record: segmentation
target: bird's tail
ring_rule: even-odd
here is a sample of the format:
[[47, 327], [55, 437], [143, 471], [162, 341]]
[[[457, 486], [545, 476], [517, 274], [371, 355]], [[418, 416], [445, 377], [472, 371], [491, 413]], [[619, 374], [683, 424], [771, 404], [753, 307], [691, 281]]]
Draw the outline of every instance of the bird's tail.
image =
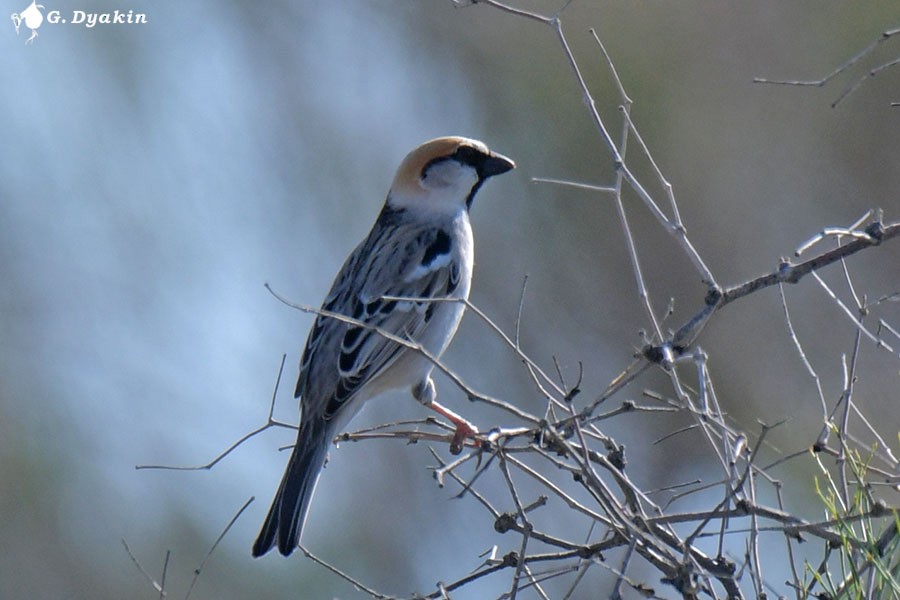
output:
[[307, 517], [311, 499], [321, 470], [325, 462], [330, 437], [323, 431], [306, 430], [322, 426], [307, 422], [302, 424], [297, 443], [294, 449], [286, 470], [267, 517], [253, 546], [252, 553], [255, 558], [265, 554], [277, 543], [280, 553], [285, 556], [290, 555], [298, 545], [302, 529]]

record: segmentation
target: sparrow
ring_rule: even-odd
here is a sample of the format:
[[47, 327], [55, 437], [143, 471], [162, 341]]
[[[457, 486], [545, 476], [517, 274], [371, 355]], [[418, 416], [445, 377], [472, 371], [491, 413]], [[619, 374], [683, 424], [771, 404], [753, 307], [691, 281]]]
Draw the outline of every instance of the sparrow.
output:
[[[469, 213], [475, 195], [487, 179], [515, 168], [513, 160], [489, 150], [482, 142], [462, 137], [443, 137], [427, 141], [406, 156], [397, 171], [383, 207], [367, 237], [351, 253], [337, 275], [308, 336], [302, 356], [295, 396], [301, 398], [302, 415], [296, 444], [271, 507], [252, 550], [253, 557], [260, 557], [277, 545], [281, 554], [288, 557], [298, 545], [313, 495], [332, 438], [344, 428], [367, 400], [389, 390], [406, 388], [420, 402], [451, 420], [457, 429], [451, 450], [460, 452], [463, 439], [478, 433], [476, 428], [436, 402], [436, 389], [431, 377], [434, 361], [411, 346], [417, 346], [439, 359], [457, 330], [469, 295], [473, 269], [474, 249]], [[383, 335], [380, 330], [410, 343], [404, 345]], [[339, 320], [324, 313], [340, 314], [353, 320]]]

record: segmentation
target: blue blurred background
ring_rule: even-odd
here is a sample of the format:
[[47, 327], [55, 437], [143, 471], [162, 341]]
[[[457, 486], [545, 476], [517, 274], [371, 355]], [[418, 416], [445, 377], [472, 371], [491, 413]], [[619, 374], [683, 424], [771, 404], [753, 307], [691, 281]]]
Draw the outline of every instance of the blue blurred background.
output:
[[[277, 396], [276, 417], [296, 422], [293, 382], [310, 318], [277, 302], [263, 284], [302, 304], [319, 304], [344, 258], [372, 224], [401, 157], [424, 140], [449, 133], [476, 137], [517, 161], [519, 169], [486, 185], [472, 211], [478, 257], [472, 300], [509, 331], [514, 325], [524, 276], [529, 276], [522, 323], [523, 347], [550, 372], [554, 355], [571, 383], [585, 363], [584, 397], [592, 397], [627, 364], [646, 327], [610, 198], [530, 181], [539, 176], [611, 184], [611, 167], [552, 29], [483, 6], [455, 7], [450, 1], [220, 2], [45, 2], [45, 10], [133, 11], [147, 14], [146, 25], [43, 24], [32, 44], [8, 22], [0, 27], [0, 136], [0, 540], [0, 598], [153, 598], [157, 595], [132, 564], [121, 544], [123, 537], [146, 569], [158, 577], [169, 549], [168, 591], [180, 598], [209, 546], [247, 497], [257, 498], [219, 547], [191, 598], [353, 598], [361, 593], [307, 559], [251, 559], [248, 551], [283, 470], [294, 432], [276, 428], [254, 438], [208, 472], [135, 471], [135, 464], [202, 465], [265, 420], [282, 353], [288, 354], [285, 381]], [[618, 132], [618, 96], [588, 26], [604, 40], [635, 103], [633, 117], [673, 188], [692, 240], [722, 284], [737, 283], [772, 268], [801, 242], [825, 226], [848, 224], [874, 206], [896, 220], [900, 206], [900, 108], [900, 69], [885, 71], [833, 110], [829, 105], [864, 69], [820, 89], [754, 85], [753, 77], [814, 78], [825, 74], [898, 22], [895, 2], [768, 2], [574, 2], [562, 20], [604, 118]], [[487, 512], [432, 482], [428, 449], [395, 441], [345, 444], [333, 452], [314, 502], [304, 545], [386, 594], [425, 593], [476, 568], [491, 545], [516, 550], [517, 540], [495, 534]], [[772, 458], [808, 446], [821, 426], [820, 404], [787, 336], [776, 291], [728, 308], [703, 337], [720, 400], [741, 428], [792, 417], [770, 440]], [[662, 452], [650, 442], [684, 423], [629, 416], [603, 426], [628, 448], [632, 477], [648, 489], [717, 475], [699, 438], [670, 441]], [[445, 359], [475, 388], [540, 413], [542, 402], [515, 356], [470, 315]], [[673, 327], [700, 306], [705, 290], [683, 256], [632, 196], [628, 196], [651, 292], [659, 310], [675, 297]], [[807, 282], [789, 290], [799, 333], [822, 377], [830, 401], [840, 392], [840, 354], [850, 350], [853, 330], [817, 285]], [[867, 348], [858, 397], [863, 409], [896, 442], [896, 358]], [[900, 252], [891, 245], [850, 263], [861, 289], [876, 295], [898, 291]], [[792, 462], [776, 475], [792, 481], [790, 507], [816, 517], [812, 460]], [[401, 393], [372, 404], [353, 425], [424, 416], [414, 400]], [[442, 400], [486, 427], [518, 424], [469, 402], [444, 378], [437, 383]], [[502, 575], [457, 593], [458, 598], [494, 598], [508, 588]], [[544, 510], [573, 536], [583, 525], [557, 503]], [[865, 70], [900, 55], [900, 39], [889, 41], [865, 62]], [[629, 157], [654, 194], [663, 197], [635, 146]], [[504, 511], [502, 481], [483, 482]], [[605, 581], [600, 577], [581, 597], [603, 597]], [[6, 14], [23, 10], [26, 0], [1, 0]], [[531, 2], [524, 6], [552, 14], [560, 3]], [[649, 377], [633, 390], [662, 388], [662, 378]]]

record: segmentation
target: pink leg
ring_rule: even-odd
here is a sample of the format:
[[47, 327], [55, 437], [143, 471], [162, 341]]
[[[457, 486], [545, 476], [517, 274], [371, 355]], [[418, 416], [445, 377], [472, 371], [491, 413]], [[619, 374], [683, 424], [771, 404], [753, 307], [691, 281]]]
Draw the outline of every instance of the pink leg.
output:
[[428, 407], [449, 420], [457, 427], [450, 447], [451, 454], [456, 455], [460, 454], [467, 438], [474, 438], [478, 433], [477, 427], [452, 411], [435, 402], [431, 402]]
[[429, 376], [411, 388], [412, 394], [422, 404], [448, 419], [457, 427], [450, 445], [450, 452], [455, 455], [460, 454], [467, 438], [474, 439], [478, 432], [476, 427], [449, 409], [444, 407], [435, 401], [436, 391], [433, 382]]

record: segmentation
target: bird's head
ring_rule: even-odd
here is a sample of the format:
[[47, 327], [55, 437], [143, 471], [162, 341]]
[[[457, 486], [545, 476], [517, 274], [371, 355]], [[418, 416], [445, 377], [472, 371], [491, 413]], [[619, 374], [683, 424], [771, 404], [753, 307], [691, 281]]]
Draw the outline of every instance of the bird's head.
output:
[[441, 137], [426, 142], [408, 154], [401, 164], [394, 179], [388, 199], [388, 204], [395, 208], [427, 207], [453, 211], [470, 206], [476, 193], [484, 181], [490, 177], [504, 173], [516, 167], [514, 162], [507, 157], [491, 152], [483, 142], [462, 137]]

